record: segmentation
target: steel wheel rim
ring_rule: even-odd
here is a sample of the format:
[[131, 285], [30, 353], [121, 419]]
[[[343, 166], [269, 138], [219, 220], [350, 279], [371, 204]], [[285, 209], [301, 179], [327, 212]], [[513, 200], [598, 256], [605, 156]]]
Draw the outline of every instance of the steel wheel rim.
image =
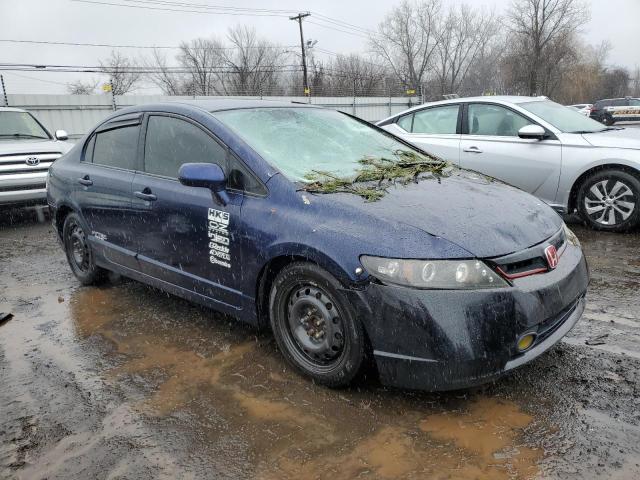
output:
[[597, 182], [590, 187], [585, 196], [584, 203], [585, 210], [590, 219], [601, 225], [608, 226], [615, 226], [628, 220], [635, 210], [637, 202], [636, 196], [631, 188], [625, 183], [618, 179], [609, 179]]
[[80, 271], [85, 272], [89, 270], [90, 256], [89, 249], [84, 232], [80, 226], [75, 223], [72, 227], [69, 237], [70, 256], [76, 266]]
[[343, 320], [333, 298], [321, 289], [313, 285], [300, 285], [293, 288], [288, 298], [286, 311], [287, 315], [286, 324], [288, 336], [291, 344], [303, 359], [317, 367], [327, 367], [336, 364], [345, 352], [345, 332]]

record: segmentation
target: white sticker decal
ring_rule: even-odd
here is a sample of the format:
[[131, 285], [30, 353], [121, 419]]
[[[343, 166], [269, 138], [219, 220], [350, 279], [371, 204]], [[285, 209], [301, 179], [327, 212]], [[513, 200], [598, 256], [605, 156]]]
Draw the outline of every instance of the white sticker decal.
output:
[[108, 236], [100, 232], [94, 231], [92, 231], [92, 235], [97, 239], [101, 241], [106, 241]]
[[207, 220], [209, 243], [209, 261], [213, 264], [222, 266], [226, 268], [231, 268], [231, 259], [229, 246], [230, 242], [229, 228], [230, 220], [230, 213], [213, 209], [208, 209], [208, 222]]

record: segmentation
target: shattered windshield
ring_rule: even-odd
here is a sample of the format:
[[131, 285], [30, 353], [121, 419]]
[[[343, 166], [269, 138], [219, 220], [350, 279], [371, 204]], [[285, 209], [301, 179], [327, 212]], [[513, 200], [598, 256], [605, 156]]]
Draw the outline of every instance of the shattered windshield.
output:
[[370, 165], [372, 161], [401, 162], [411, 158], [431, 162], [435, 160], [412, 149], [404, 144], [368, 125], [336, 111], [320, 109], [293, 107], [291, 108], [267, 108], [245, 109], [215, 112], [214, 116], [231, 128], [267, 161], [277, 168], [292, 181], [309, 183], [315, 181], [317, 175], [329, 173], [337, 178], [356, 180], [364, 166]]

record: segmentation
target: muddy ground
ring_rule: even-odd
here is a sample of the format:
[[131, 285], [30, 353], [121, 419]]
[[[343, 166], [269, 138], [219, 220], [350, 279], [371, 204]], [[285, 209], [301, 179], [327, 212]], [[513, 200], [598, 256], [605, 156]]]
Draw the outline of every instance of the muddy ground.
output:
[[0, 478], [153, 479], [157, 478], [380, 479], [640, 478], [640, 234], [621, 235], [594, 233], [574, 224], [588, 257], [593, 274], [585, 315], [570, 335], [551, 352], [496, 383], [474, 390], [435, 394], [390, 390], [369, 379], [349, 390], [335, 391], [316, 386], [285, 367], [269, 334], [254, 331], [209, 311], [132, 281], [98, 287], [80, 287], [70, 271], [49, 223], [38, 223], [32, 211], [0, 218], [0, 311], [11, 311], [15, 317], [0, 326]]

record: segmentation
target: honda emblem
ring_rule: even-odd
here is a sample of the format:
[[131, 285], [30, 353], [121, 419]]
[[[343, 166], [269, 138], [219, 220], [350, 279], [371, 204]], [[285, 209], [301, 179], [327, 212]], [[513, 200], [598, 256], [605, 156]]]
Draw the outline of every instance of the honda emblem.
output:
[[553, 245], [549, 245], [551, 246], [546, 247], [544, 252], [546, 257], [547, 262], [550, 269], [554, 269], [557, 267], [559, 259], [558, 260], [558, 255], [556, 247]]

